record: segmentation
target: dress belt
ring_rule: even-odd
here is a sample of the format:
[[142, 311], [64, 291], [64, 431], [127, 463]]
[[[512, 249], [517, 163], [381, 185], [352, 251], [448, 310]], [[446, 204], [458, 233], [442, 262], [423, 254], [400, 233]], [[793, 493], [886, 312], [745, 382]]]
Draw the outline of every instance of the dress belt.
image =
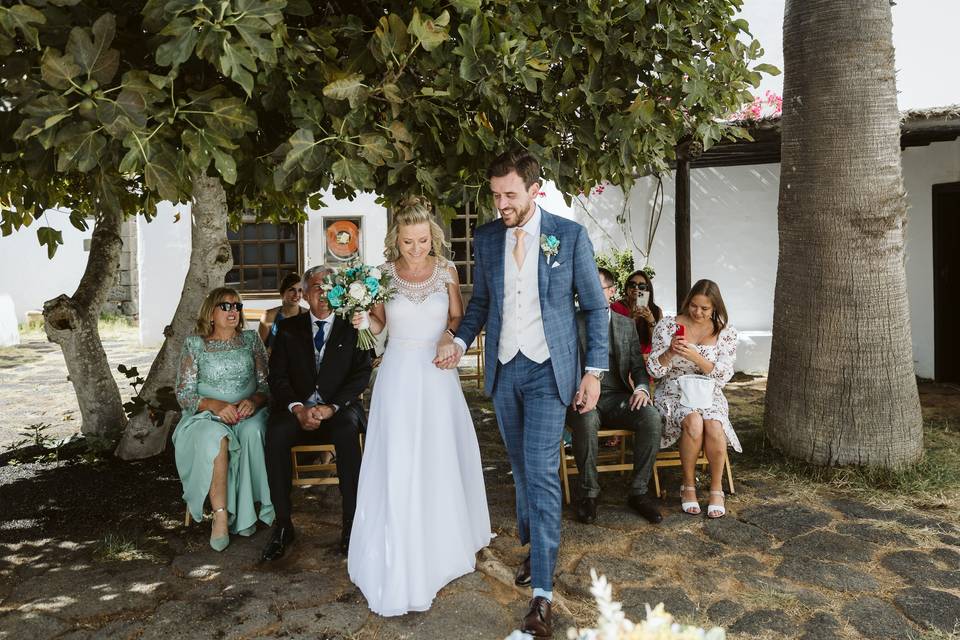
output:
[[436, 347], [436, 340], [414, 339], [392, 337], [388, 337], [387, 342], [387, 349], [392, 347], [400, 349], [417, 349], [428, 348], [432, 349]]

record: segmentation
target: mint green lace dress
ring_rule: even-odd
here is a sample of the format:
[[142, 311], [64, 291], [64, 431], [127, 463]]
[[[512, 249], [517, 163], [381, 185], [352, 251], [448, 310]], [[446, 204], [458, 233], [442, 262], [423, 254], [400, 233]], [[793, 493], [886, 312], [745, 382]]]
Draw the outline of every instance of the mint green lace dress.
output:
[[235, 403], [257, 392], [267, 395], [267, 354], [256, 331], [244, 331], [231, 340], [206, 340], [198, 336], [187, 337], [182, 351], [176, 386], [176, 396], [182, 408], [182, 416], [173, 434], [176, 464], [183, 487], [183, 495], [193, 519], [200, 522], [204, 502], [209, 492], [215, 458], [219, 453], [221, 439], [228, 439], [228, 457], [227, 506], [230, 532], [251, 536], [258, 519], [269, 525], [275, 520], [265, 466], [264, 445], [268, 409], [265, 405], [253, 415], [232, 426], [222, 422], [210, 411], [196, 412], [200, 399], [207, 398]]

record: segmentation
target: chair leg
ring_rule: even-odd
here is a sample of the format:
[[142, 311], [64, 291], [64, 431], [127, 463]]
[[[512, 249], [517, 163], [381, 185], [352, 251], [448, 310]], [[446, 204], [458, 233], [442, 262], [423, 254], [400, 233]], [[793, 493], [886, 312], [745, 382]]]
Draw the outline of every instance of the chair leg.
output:
[[570, 505], [570, 492], [567, 465], [566, 454], [563, 440], [561, 438], [560, 447], [560, 462], [561, 460], [560, 470], [565, 501], [566, 504]]
[[661, 498], [661, 490], [659, 478], [659, 468], [655, 460], [653, 470], [653, 476], [655, 487], [655, 492], [658, 499]]
[[188, 506], [185, 510], [184, 526], [189, 527], [191, 523], [192, 519], [189, 510]]
[[729, 456], [725, 454], [725, 466], [728, 484], [730, 494], [733, 495], [735, 494], [735, 490], [731, 466], [729, 460]]

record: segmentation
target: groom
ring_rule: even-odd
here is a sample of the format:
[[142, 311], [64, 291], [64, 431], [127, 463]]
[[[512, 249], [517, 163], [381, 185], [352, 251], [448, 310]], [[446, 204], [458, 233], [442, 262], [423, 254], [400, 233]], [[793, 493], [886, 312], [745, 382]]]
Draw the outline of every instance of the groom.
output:
[[[540, 164], [531, 154], [521, 151], [504, 153], [494, 161], [487, 173], [500, 218], [476, 229], [474, 243], [475, 269], [473, 294], [456, 335], [457, 357], [438, 363], [447, 368], [455, 367], [459, 358], [486, 325], [485, 359], [488, 364], [485, 376], [485, 393], [492, 396], [500, 431], [508, 452], [515, 482], [518, 527], [521, 544], [530, 543], [530, 552], [517, 572], [516, 583], [520, 586], [533, 585], [533, 598], [520, 630], [539, 638], [552, 636], [552, 580], [560, 541], [561, 519], [561, 491], [558, 473], [560, 444], [568, 404], [581, 413], [594, 409], [600, 393], [600, 381], [608, 365], [608, 341], [607, 304], [599, 284], [592, 246], [584, 226], [546, 212], [534, 202], [540, 188]], [[578, 363], [578, 337], [574, 295], [584, 316], [587, 340], [583, 368]]]

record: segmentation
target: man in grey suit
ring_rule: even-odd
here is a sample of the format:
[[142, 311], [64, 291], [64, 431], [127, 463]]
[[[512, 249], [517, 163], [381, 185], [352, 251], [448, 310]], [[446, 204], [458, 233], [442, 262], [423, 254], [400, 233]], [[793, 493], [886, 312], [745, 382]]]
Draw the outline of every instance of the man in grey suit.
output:
[[[439, 361], [437, 366], [454, 367], [466, 348], [486, 325], [485, 358], [485, 393], [492, 396], [500, 431], [508, 452], [515, 482], [518, 529], [521, 544], [530, 544], [530, 552], [517, 572], [516, 584], [533, 586], [533, 597], [520, 629], [537, 638], [552, 637], [552, 581], [560, 540], [561, 518], [561, 490], [558, 477], [559, 449], [567, 408], [571, 403], [584, 413], [594, 408], [600, 393], [600, 383], [607, 366], [608, 308], [597, 278], [592, 246], [584, 226], [546, 212], [534, 202], [540, 189], [540, 164], [527, 151], [504, 153], [487, 170], [495, 205], [502, 217], [476, 229], [474, 244], [474, 291], [456, 335], [452, 355]], [[575, 294], [587, 329], [584, 371], [578, 362]]]
[[[594, 523], [597, 517], [597, 500], [600, 492], [597, 469], [598, 441], [597, 431], [602, 427], [633, 430], [633, 472], [628, 500], [628, 505], [654, 525], [662, 520], [659, 510], [646, 496], [661, 437], [662, 421], [658, 411], [651, 404], [648, 376], [640, 349], [638, 334], [633, 320], [616, 313], [609, 313], [610, 331], [609, 372], [601, 381], [601, 395], [594, 410], [582, 413], [569, 411], [568, 424], [573, 429], [573, 450], [580, 476], [580, 496], [577, 506], [577, 517], [581, 522]], [[599, 268], [599, 280], [609, 305], [616, 288], [616, 281], [610, 270]], [[582, 318], [578, 318], [581, 350], [586, 348], [585, 323]]]

